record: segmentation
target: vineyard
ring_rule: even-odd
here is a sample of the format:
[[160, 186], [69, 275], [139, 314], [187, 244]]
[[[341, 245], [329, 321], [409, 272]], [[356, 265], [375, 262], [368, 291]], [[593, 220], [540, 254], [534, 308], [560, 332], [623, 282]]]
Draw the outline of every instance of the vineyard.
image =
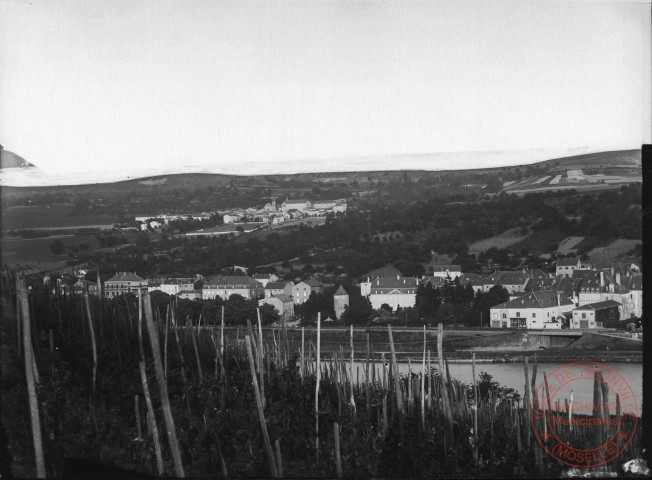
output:
[[[546, 420], [532, 414], [542, 406], [531, 400], [537, 387], [537, 362], [524, 359], [524, 396], [499, 386], [486, 374], [474, 371], [475, 383], [467, 386], [450, 377], [442, 348], [443, 330], [438, 330], [436, 351], [429, 351], [424, 332], [422, 351], [408, 375], [399, 375], [391, 326], [386, 334], [391, 353], [379, 371], [368, 342], [364, 350], [352, 342], [322, 350], [319, 321], [316, 338], [289, 341], [286, 329], [264, 329], [255, 317], [238, 329], [202, 325], [202, 319], [178, 319], [174, 307], [162, 312], [152, 308], [149, 296], [110, 299], [85, 295], [57, 296], [43, 289], [28, 290], [14, 272], [2, 272], [2, 430], [0, 434], [0, 474], [4, 477], [55, 477], [66, 473], [75, 459], [137, 474], [164, 477], [418, 477], [557, 476], [568, 467], [552, 459], [541, 447], [536, 433], [546, 430]], [[580, 430], [560, 429], [570, 443], [588, 449], [613, 434], [606, 426], [597, 437]], [[621, 443], [623, 461], [640, 456], [640, 428], [628, 443]], [[593, 398], [607, 403], [608, 393], [597, 386]], [[617, 462], [596, 469], [617, 472]], [[618, 416], [623, 426], [636, 421]]]

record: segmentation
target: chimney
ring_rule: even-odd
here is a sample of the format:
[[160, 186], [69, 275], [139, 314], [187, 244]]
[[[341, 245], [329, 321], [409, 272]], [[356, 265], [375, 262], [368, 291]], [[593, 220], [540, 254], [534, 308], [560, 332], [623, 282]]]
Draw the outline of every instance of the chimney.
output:
[[600, 271], [600, 286], [603, 287], [605, 286], [604, 273], [604, 271]]
[[615, 277], [616, 277], [616, 283], [619, 287], [621, 284], [621, 274], [618, 272]]
[[397, 280], [401, 278], [400, 277], [397, 273]]
[[557, 306], [561, 306], [561, 295], [558, 291], [557, 296]]

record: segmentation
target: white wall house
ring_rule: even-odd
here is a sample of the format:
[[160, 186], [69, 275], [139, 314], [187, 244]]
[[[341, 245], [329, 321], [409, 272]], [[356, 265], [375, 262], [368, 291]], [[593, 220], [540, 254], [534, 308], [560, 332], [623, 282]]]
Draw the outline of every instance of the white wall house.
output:
[[570, 299], [554, 291], [537, 291], [521, 296], [490, 309], [490, 320], [492, 328], [516, 328], [539, 329], [561, 329], [564, 314], [572, 311], [574, 304]]
[[378, 309], [384, 304], [388, 304], [394, 311], [398, 308], [414, 307], [416, 303], [416, 292], [418, 285], [418, 279], [413, 277], [403, 277], [398, 275], [394, 277], [377, 278], [361, 283], [361, 294], [368, 297], [374, 309]]
[[263, 296], [264, 289], [261, 283], [246, 275], [235, 275], [231, 276], [217, 276], [207, 279], [204, 284], [202, 290], [202, 299], [213, 299], [219, 297], [226, 301], [232, 294], [238, 294], [242, 296], [246, 299], [257, 299]]

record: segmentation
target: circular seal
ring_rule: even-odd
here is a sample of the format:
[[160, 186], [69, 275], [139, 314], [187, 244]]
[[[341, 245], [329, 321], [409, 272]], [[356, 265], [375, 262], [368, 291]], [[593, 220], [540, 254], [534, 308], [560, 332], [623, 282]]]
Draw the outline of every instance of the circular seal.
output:
[[[595, 467], [609, 463], [623, 452], [634, 436], [638, 421], [638, 411], [637, 402], [632, 388], [623, 376], [613, 368], [600, 363], [588, 361], [579, 361], [566, 364], [546, 375], [533, 394], [531, 413], [531, 424], [538, 442], [549, 455], [565, 465], [582, 468]], [[573, 390], [584, 393], [573, 398]]]

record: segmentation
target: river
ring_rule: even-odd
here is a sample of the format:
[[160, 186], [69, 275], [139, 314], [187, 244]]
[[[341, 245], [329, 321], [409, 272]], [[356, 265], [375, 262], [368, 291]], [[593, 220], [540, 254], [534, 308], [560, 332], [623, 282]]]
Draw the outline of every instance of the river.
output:
[[[537, 376], [536, 381], [537, 389], [542, 382], [545, 374], [548, 378], [549, 388], [554, 389], [553, 402], [558, 399], [563, 404], [565, 399], [570, 399], [572, 390], [573, 401], [585, 404], [593, 401], [593, 378], [587, 375], [591, 365], [587, 362], [563, 363], [537, 363]], [[523, 396], [525, 379], [523, 363], [477, 363], [476, 368], [476, 376], [482, 372], [488, 373], [500, 386], [513, 388]], [[612, 362], [604, 365], [614, 379], [618, 376], [620, 380], [624, 380], [623, 387], [631, 387], [635, 408], [640, 416], [643, 399], [643, 387], [642, 383], [643, 367], [641, 363], [620, 363]], [[472, 363], [449, 363], [449, 371], [451, 376], [466, 384], [472, 384]], [[627, 394], [630, 388], [610, 389], [609, 402], [615, 401], [615, 392], [618, 391], [621, 398], [629, 400], [632, 396]], [[364, 378], [364, 364], [360, 362], [354, 362], [354, 377], [356, 377], [358, 366], [360, 378]], [[400, 373], [408, 373], [408, 363], [400, 362], [398, 365]], [[411, 366], [412, 372], [417, 373], [421, 372], [421, 364], [413, 362]], [[381, 362], [376, 362], [377, 378], [382, 378]], [[528, 367], [529, 375], [531, 379], [534, 364], [530, 361]], [[568, 376], [575, 376], [570, 381]]]

